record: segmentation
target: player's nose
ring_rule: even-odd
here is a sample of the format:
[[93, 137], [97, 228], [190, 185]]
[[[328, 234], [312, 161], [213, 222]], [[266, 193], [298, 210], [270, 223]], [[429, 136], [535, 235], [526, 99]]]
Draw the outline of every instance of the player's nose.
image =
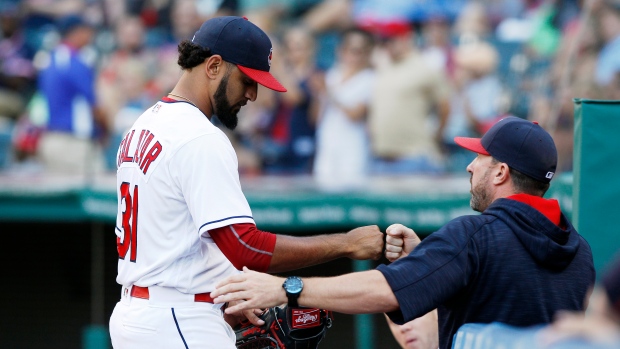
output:
[[248, 86], [245, 93], [245, 97], [251, 101], [253, 102], [256, 100], [258, 92], [258, 87], [257, 83], [255, 83], [250, 86]]
[[471, 174], [473, 174], [473, 164], [475, 160], [476, 159], [472, 160], [472, 162], [470, 162], [466, 168], [466, 171]]

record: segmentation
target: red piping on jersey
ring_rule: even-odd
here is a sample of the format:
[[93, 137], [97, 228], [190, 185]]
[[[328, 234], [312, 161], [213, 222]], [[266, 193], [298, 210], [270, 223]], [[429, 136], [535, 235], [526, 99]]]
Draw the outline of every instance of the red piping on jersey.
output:
[[257, 271], [265, 272], [269, 268], [276, 242], [276, 235], [271, 233], [258, 230], [254, 224], [250, 223], [238, 223], [210, 230], [208, 231], [211, 237], [228, 260], [239, 270], [244, 266]]
[[559, 204], [557, 200], [553, 199], [545, 199], [541, 197], [536, 196], [522, 193], [506, 197], [509, 199], [515, 200], [528, 205], [539, 211], [541, 213], [556, 225], [560, 226], [560, 222], [561, 212]]

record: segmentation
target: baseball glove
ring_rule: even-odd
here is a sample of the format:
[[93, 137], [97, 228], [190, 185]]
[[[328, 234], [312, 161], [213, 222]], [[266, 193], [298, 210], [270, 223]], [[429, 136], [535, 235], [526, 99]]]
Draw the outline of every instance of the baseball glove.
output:
[[261, 326], [257, 326], [245, 321], [238, 325], [234, 329], [236, 336], [236, 345], [238, 349], [316, 349], [326, 333], [327, 329], [331, 327], [333, 319], [332, 313], [326, 310], [314, 308], [291, 308], [285, 306], [269, 308], [259, 317], [266, 322]]

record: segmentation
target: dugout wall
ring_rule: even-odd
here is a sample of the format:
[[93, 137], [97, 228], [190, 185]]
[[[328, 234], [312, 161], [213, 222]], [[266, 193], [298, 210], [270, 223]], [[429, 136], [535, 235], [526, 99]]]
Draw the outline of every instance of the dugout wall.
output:
[[592, 248], [597, 275], [600, 276], [605, 267], [612, 259], [613, 255], [620, 251], [620, 229], [617, 224], [620, 210], [620, 101], [607, 101], [580, 99], [574, 99], [574, 133], [573, 210], [572, 214], [573, 222], [579, 233], [588, 241]]

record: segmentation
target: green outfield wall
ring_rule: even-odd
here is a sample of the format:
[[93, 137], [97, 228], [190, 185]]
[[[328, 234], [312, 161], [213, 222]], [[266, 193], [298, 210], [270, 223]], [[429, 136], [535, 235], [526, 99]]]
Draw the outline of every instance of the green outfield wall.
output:
[[578, 230], [590, 244], [593, 251], [595, 266], [598, 272], [603, 270], [605, 266], [620, 249], [620, 229], [617, 224], [620, 214], [620, 101], [604, 101], [580, 99], [575, 99], [574, 118], [575, 116], [573, 203], [573, 222]]

